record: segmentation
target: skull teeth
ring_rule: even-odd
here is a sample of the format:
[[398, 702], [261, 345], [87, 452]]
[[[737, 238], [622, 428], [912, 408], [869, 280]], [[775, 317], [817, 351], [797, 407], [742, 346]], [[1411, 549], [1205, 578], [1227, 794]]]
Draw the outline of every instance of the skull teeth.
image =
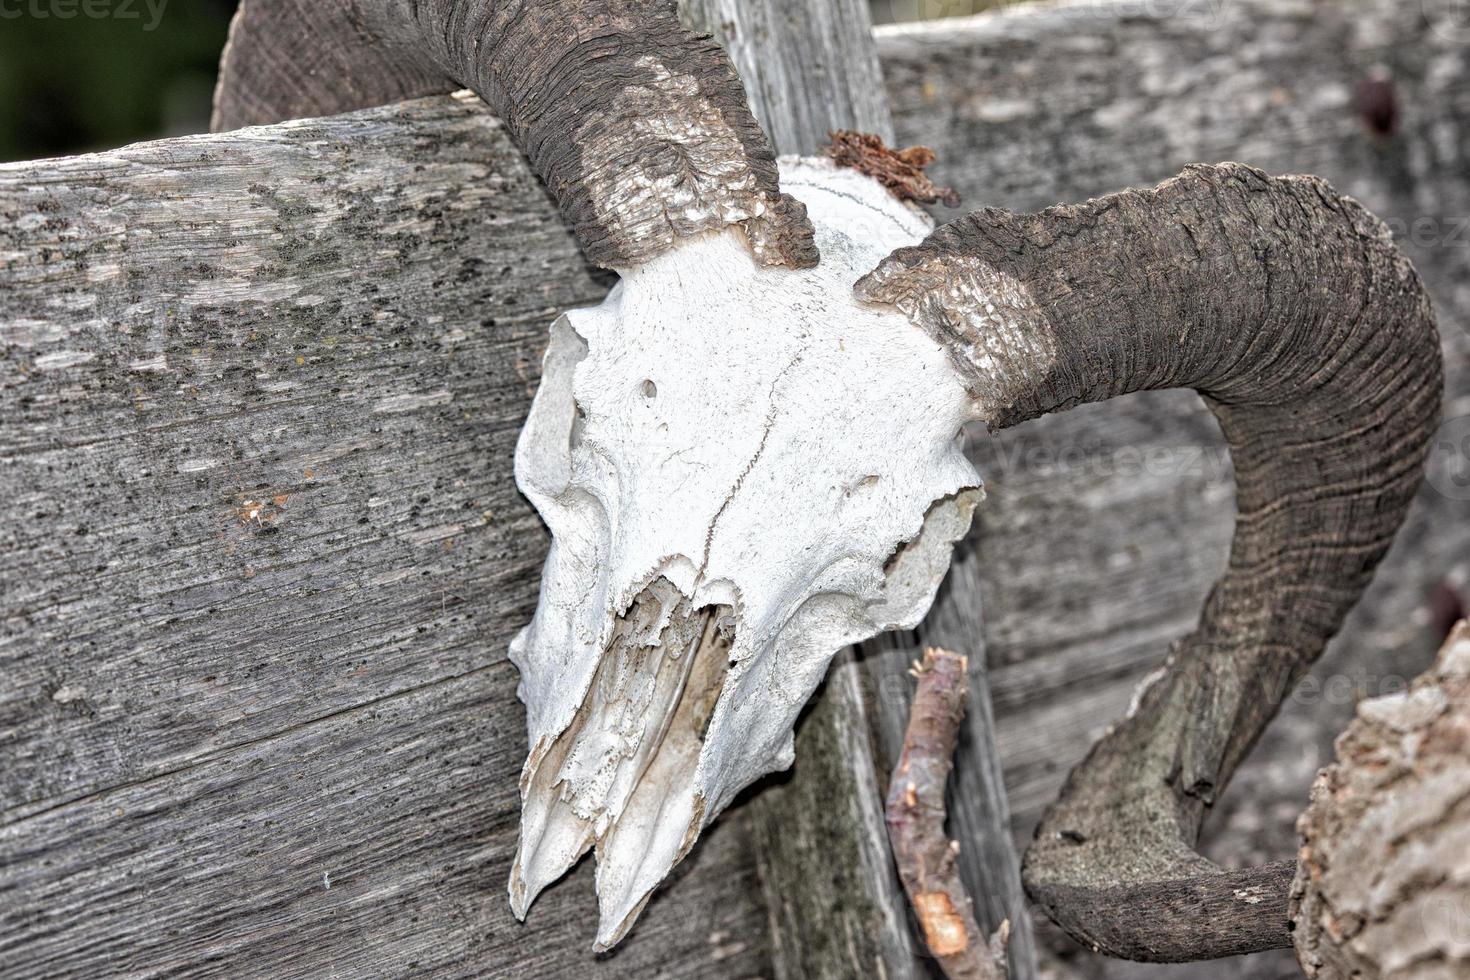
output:
[[[638, 595], [617, 624], [584, 703], [575, 720], [537, 760], [524, 792], [522, 837], [510, 884], [512, 907], [520, 918], [541, 890], [559, 878], [595, 844], [599, 863], [598, 884], [603, 924], [598, 943], [614, 944], [632, 923], [655, 886], [682, 857], [698, 832], [697, 817], [705, 810], [693, 783], [703, 741], [728, 669], [734, 611], [724, 605], [695, 610], [668, 580], [659, 578]], [[684, 828], [681, 834], [662, 833], [668, 827]]]

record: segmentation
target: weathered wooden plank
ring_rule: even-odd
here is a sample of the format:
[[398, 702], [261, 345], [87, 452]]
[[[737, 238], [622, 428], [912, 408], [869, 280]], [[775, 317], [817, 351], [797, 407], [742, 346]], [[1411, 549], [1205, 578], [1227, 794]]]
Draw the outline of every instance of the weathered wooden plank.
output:
[[0, 381], [0, 576], [5, 584], [0, 671], [0, 953], [7, 976], [187, 972], [310, 976], [331, 972], [501, 975], [762, 973], [768, 969], [760, 891], [738, 818], [700, 851], [692, 891], [676, 883], [659, 902], [675, 905], [609, 958], [593, 958], [590, 868], [541, 899], [524, 928], [512, 920], [503, 892], [516, 834], [524, 724], [504, 646], [533, 609], [545, 534], [512, 483], [511, 450], [535, 383], [549, 316], [603, 294], [519, 153], [476, 99], [446, 97], [321, 121], [142, 145], [107, 154], [0, 168], [0, 339], [6, 371]]
[[[1435, 297], [1448, 361], [1447, 419], [1470, 412], [1466, 331], [1470, 318], [1470, 52], [1447, 11], [1375, 0], [1274, 3], [1240, 0], [1227, 4], [1064, 4], [877, 31], [899, 141], [936, 147], [935, 180], [960, 188], [968, 207], [995, 205], [1025, 210], [1154, 182], [1195, 161], [1241, 160], [1274, 172], [1319, 172], [1391, 222]], [[1169, 393], [1084, 409], [1031, 424], [975, 447], [991, 495], [977, 515], [992, 690], [1017, 839], [1023, 842], [1068, 770], [1102, 729], [1125, 710], [1137, 681], [1193, 622], [1207, 587], [1223, 566], [1233, 491], [1218, 433], [1193, 396]], [[1207, 828], [1207, 850], [1230, 864], [1292, 854], [1294, 817], [1305, 806], [1307, 787], [1359, 695], [1391, 689], [1427, 664], [1437, 643], [1427, 598], [1441, 582], [1463, 583], [1470, 525], [1466, 502], [1437, 492], [1461, 461], [1447, 442], [1432, 461], [1430, 482], [1369, 594], [1309, 681], [1264, 739]], [[1076, 961], [1087, 976], [1211, 977], [1280, 975], [1290, 956], [1263, 956], [1201, 966], [1151, 967]], [[1374, 131], [1360, 98], [1392, 91], [1396, 123], [1389, 134]]]
[[868, 4], [859, 0], [826, 0], [797, 4], [757, 0], [679, 0], [684, 23], [714, 36], [726, 49], [743, 82], [751, 108], [780, 154], [815, 155], [827, 144], [829, 131], [844, 127], [891, 137], [892, 125], [872, 36], [872, 23]]
[[[541, 326], [554, 308], [595, 298], [598, 291], [508, 140], [467, 102], [420, 103], [423, 131], [410, 136], [388, 112], [235, 137], [200, 137], [0, 171], [6, 247], [4, 424], [6, 629], [3, 716], [10, 732], [2, 795], [6, 811], [157, 775], [214, 751], [485, 664], [504, 632], [529, 612], [542, 547], [534, 517], [515, 492], [507, 460], [537, 367]], [[249, 500], [265, 502], [261, 518], [247, 519]]]
[[588, 949], [595, 918], [590, 863], [543, 896], [524, 927], [508, 914], [504, 885], [518, 828], [519, 800], [514, 777], [521, 760], [521, 719], [505, 703], [516, 672], [502, 661], [195, 760], [179, 771], [91, 794], [7, 823], [0, 831], [6, 870], [0, 878], [0, 956], [6, 977], [195, 975], [297, 977], [429, 974], [476, 976], [703, 976], [716, 969], [746, 976], [764, 971], [760, 909], [748, 899], [758, 888], [738, 823], [722, 823], [654, 901], [648, 920], [615, 955], [597, 960]]

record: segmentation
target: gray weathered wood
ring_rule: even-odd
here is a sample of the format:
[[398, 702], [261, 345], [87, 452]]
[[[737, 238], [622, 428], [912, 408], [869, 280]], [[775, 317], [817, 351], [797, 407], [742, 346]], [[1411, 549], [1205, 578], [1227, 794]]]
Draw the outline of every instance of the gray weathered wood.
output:
[[504, 891], [516, 834], [524, 724], [505, 644], [533, 609], [545, 534], [512, 483], [511, 450], [537, 377], [547, 321], [561, 307], [597, 300], [603, 291], [519, 153], [476, 99], [444, 97], [322, 121], [142, 145], [112, 153], [0, 168], [0, 341], [7, 370], [0, 381], [0, 576], [5, 583], [0, 655], [0, 951], [6, 976], [192, 973], [318, 976], [330, 973], [635, 976], [765, 972], [764, 912], [739, 817], [716, 832], [626, 946], [603, 960], [590, 953], [595, 911], [588, 866], [543, 898], [524, 927], [512, 921]]
[[835, 129], [853, 129], [892, 138], [892, 125], [873, 40], [869, 7], [863, 0], [824, 0], [795, 4], [769, 0], [680, 0], [682, 18], [693, 28], [711, 33], [725, 47], [742, 79], [753, 112], [780, 154], [815, 155], [828, 143], [828, 133]]

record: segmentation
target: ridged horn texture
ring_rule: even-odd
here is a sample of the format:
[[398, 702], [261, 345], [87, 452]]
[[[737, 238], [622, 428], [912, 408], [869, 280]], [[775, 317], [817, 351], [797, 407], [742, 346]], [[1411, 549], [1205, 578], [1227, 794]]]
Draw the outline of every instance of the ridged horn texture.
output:
[[1285, 696], [1322, 651], [1371, 577], [1411, 503], [1439, 412], [1443, 364], [1432, 312], [1420, 280], [1377, 219], [1315, 177], [1273, 178], [1243, 165], [1193, 166], [1150, 191], [1130, 191], [1026, 216], [985, 209], [943, 227], [918, 246], [898, 250], [858, 284], [860, 298], [894, 305], [946, 347], [993, 429], [1134, 391], [1187, 386], [1199, 391], [1227, 438], [1235, 465], [1238, 516], [1227, 573], [1213, 586], [1196, 631], [1179, 642], [1126, 719], [1105, 735], [1073, 773], [1043, 822], [1024, 863], [1030, 895], [1077, 940], [1114, 957], [1182, 962], [1289, 945], [1287, 899], [1294, 861], [1241, 870], [1221, 869], [1194, 850], [1202, 819]]
[[670, 0], [247, 0], [232, 25], [216, 95], [213, 125], [216, 131], [361, 108], [468, 86], [488, 102], [549, 187], [591, 262], [623, 271], [665, 252], [679, 240], [738, 224], [760, 264], [811, 267], [818, 259], [811, 226], [800, 203], [780, 193], [774, 153], [751, 112], [730, 60], [717, 43], [684, 29]]

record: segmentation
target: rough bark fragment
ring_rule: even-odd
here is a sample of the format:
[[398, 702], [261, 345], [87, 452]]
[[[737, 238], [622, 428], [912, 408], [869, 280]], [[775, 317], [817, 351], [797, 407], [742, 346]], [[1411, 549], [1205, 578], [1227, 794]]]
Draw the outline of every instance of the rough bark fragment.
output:
[[1337, 761], [1318, 774], [1309, 807], [1297, 824], [1303, 841], [1291, 897], [1292, 939], [1306, 975], [1331, 980], [1445, 980], [1470, 974], [1470, 754], [1470, 625], [1462, 621], [1447, 640], [1435, 665], [1403, 692], [1361, 702], [1355, 720], [1337, 741]]
[[[950, 349], [991, 426], [999, 428], [1091, 401], [1151, 388], [1196, 387], [1215, 414], [1236, 459], [1238, 520], [1229, 570], [1212, 591], [1197, 629], [1176, 648], [1163, 675], [1141, 692], [1137, 708], [1105, 737], [1072, 775], [1027, 856], [1027, 884], [1034, 897], [1078, 939], [1128, 958], [1178, 960], [1246, 952], [1287, 942], [1278, 867], [1224, 872], [1193, 851], [1202, 818], [1280, 702], [1335, 632], [1393, 538], [1418, 483], [1439, 407], [1442, 372], [1437, 333], [1422, 285], [1382, 224], [1318, 179], [1270, 177], [1240, 165], [1196, 167], [1148, 192], [1132, 191], [1028, 216], [985, 210], [940, 228], [921, 246], [898, 251], [856, 286], [861, 297], [898, 306]], [[1147, 916], [1121, 897], [1150, 898]]]
[[889, 147], [877, 135], [846, 130], [833, 131], [825, 153], [839, 165], [853, 168], [878, 180], [900, 200], [927, 203], [941, 202], [948, 207], [959, 207], [960, 196], [951, 188], [938, 187], [924, 174], [924, 168], [935, 161], [935, 151], [923, 146], [913, 146], [901, 150]]
[[394, 99], [469, 85], [498, 113], [549, 187], [593, 263], [623, 269], [666, 251], [678, 239], [736, 223], [746, 228], [761, 263], [809, 267], [818, 255], [803, 211], [780, 193], [772, 150], [750, 111], [729, 59], [716, 44], [681, 27], [673, 1], [602, 0], [589, 4], [544, 0], [427, 0], [409, 5], [387, 0], [247, 0], [233, 25], [216, 96], [216, 130], [365, 107]]
[[886, 806], [886, 820], [899, 874], [917, 915], [926, 943], [948, 976], [957, 980], [1004, 980], [1008, 921], [987, 941], [975, 921], [971, 900], [958, 874], [956, 859], [959, 845], [947, 837], [945, 795], [969, 688], [967, 657], [931, 647], [914, 670], [918, 680], [902, 754], [890, 780]]

